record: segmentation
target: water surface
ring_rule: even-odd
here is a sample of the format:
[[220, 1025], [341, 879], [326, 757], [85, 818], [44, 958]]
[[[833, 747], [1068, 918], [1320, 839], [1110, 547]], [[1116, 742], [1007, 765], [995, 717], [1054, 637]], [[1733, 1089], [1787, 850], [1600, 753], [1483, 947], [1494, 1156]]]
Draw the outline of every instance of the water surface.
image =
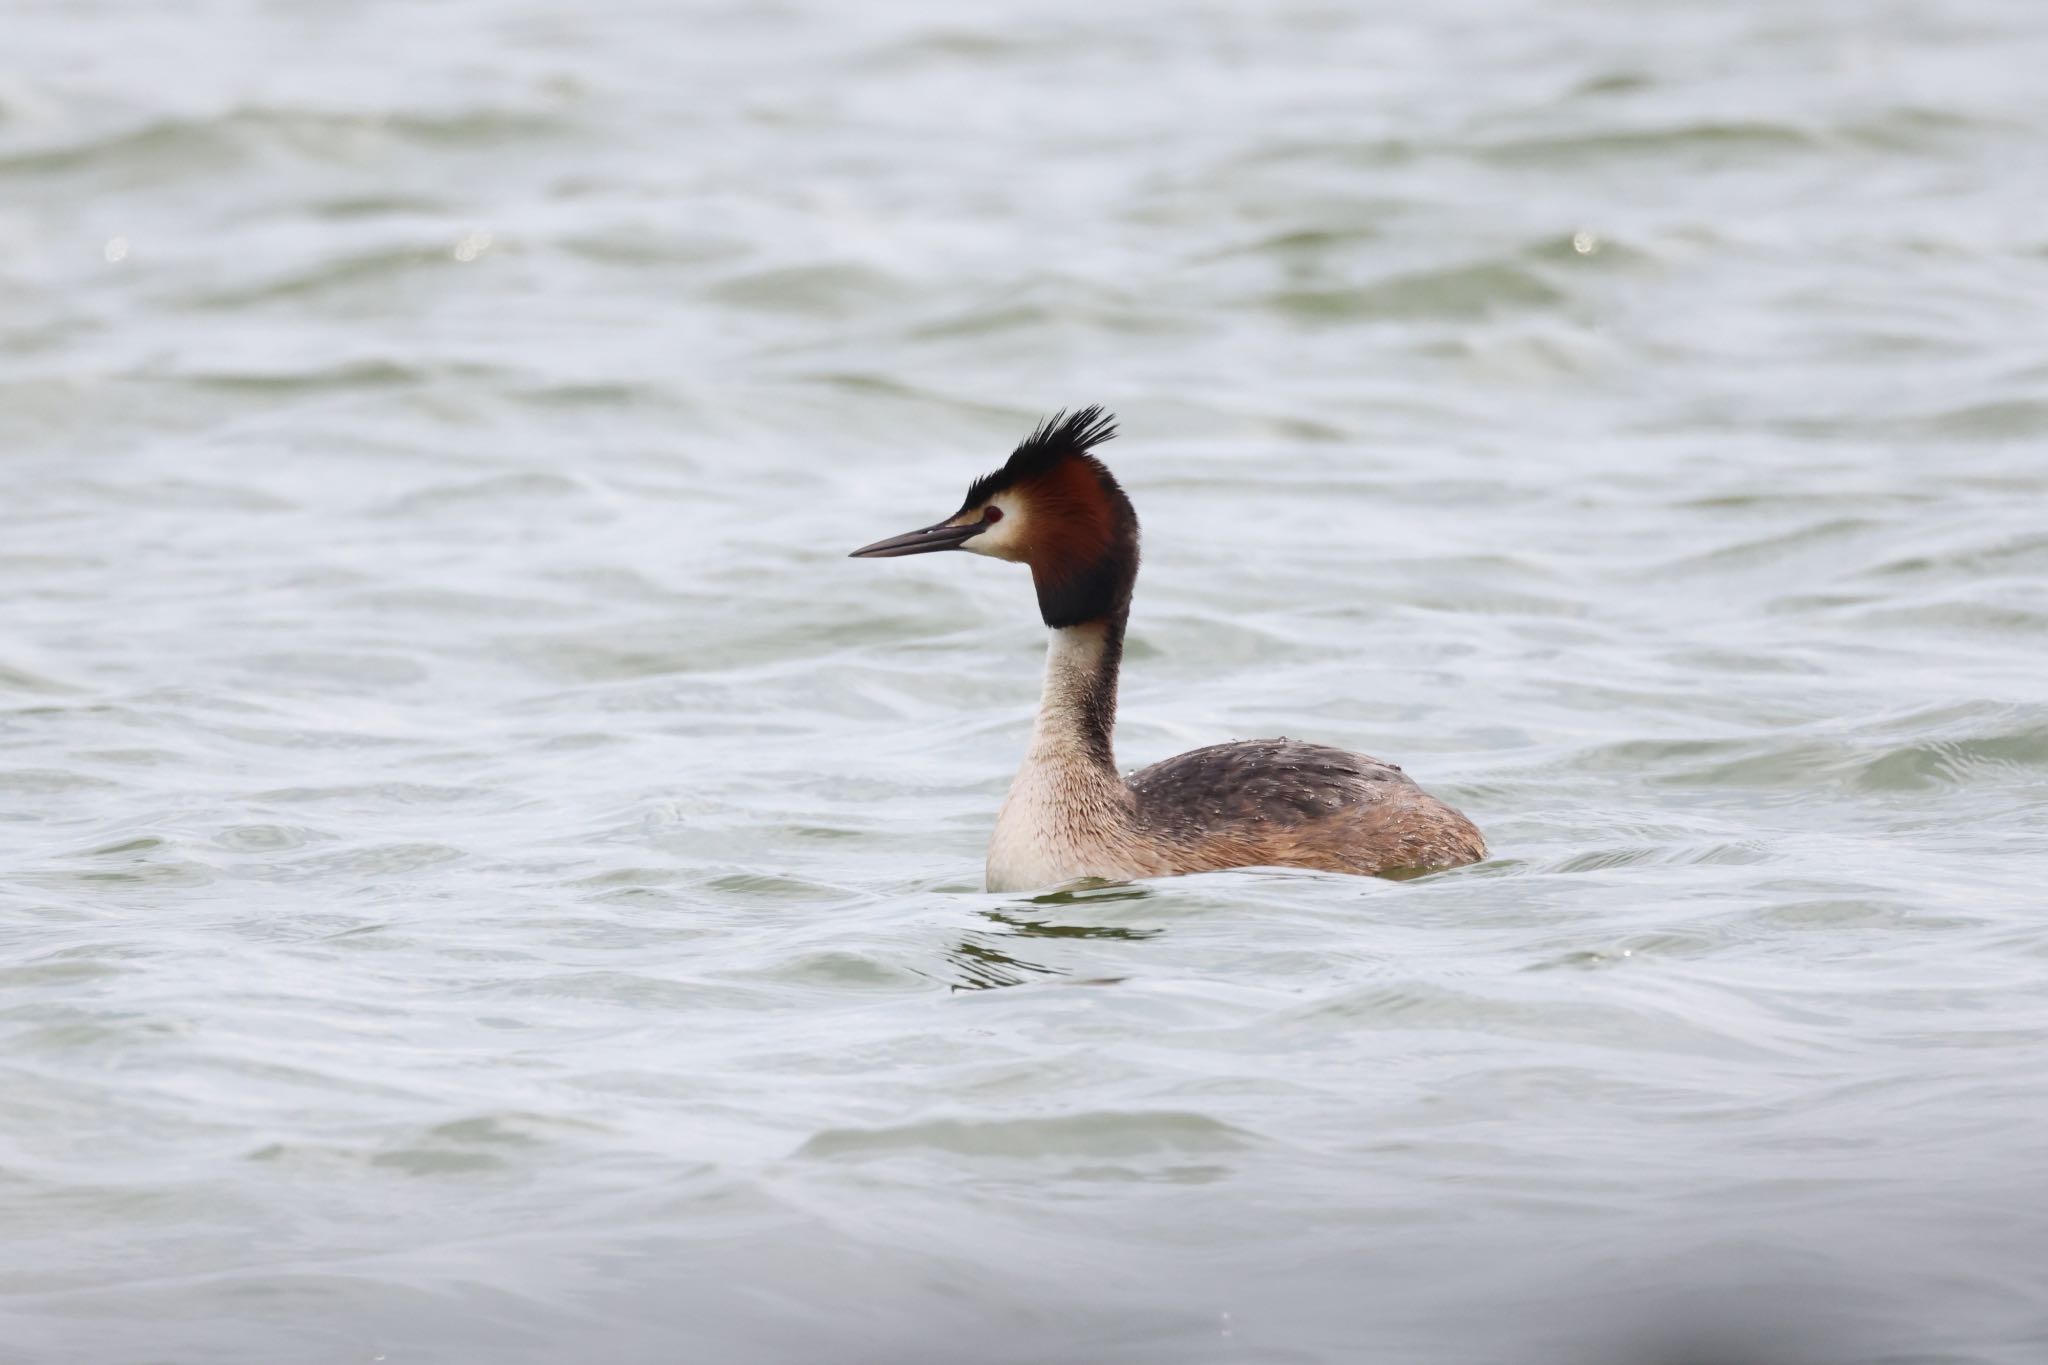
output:
[[[15, 0], [0, 79], [0, 1336], [22, 1361], [1557, 1363], [2036, 1362], [2048, 1355], [2044, 1179], [2048, 838], [2048, 22], [2034, 3], [1182, 5], [125, 4]], [[1285, 732], [1390, 757], [1477, 818], [1495, 858], [1406, 884], [1254, 871], [1024, 897], [980, 891], [982, 842], [1028, 728], [1042, 643], [1022, 576], [984, 561], [847, 562], [847, 549], [938, 516], [1045, 411], [1094, 401], [1124, 419], [1111, 456], [1147, 527], [1119, 745], [1130, 767], [1209, 741]]]

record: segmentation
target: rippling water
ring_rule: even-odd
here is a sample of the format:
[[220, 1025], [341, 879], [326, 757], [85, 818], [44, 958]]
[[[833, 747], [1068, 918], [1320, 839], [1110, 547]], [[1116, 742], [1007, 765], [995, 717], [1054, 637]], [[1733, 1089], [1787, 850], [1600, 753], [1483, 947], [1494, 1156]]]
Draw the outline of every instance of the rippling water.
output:
[[[13, 2], [0, 67], [0, 1022], [0, 1338], [21, 1361], [1393, 1362], [2037, 1362], [2048, 1357], [2048, 1082], [2048, 668], [2048, 18], [2036, 2], [989, 6]], [[982, 843], [1028, 727], [1042, 641], [1022, 577], [981, 561], [846, 562], [846, 549], [938, 515], [1044, 411], [1108, 403], [1128, 432], [1109, 452], [1148, 527], [1119, 753], [1132, 766], [1214, 739], [1286, 732], [1386, 755], [1474, 814], [1497, 852], [1487, 865], [1406, 883], [1248, 872], [1018, 898], [979, 890]]]

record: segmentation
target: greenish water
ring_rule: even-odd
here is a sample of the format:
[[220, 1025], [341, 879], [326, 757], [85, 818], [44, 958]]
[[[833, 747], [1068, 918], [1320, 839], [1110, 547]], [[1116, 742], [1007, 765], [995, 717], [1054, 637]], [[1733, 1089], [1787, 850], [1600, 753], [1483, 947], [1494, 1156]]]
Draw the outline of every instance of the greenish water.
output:
[[[2048, 734], [2048, 18], [2031, 2], [1247, 6], [15, 3], [0, 75], [0, 1354], [31, 1362], [1417, 1362], [1421, 1365], [2027, 1365], [2047, 1356]], [[849, 548], [941, 515], [1045, 411], [1090, 401], [1115, 408], [1127, 434], [1107, 451], [1147, 527], [1118, 749], [1129, 767], [1217, 739], [1284, 733], [1379, 753], [1474, 815], [1497, 855], [1484, 866], [1403, 883], [1249, 872], [1019, 898], [980, 891], [982, 843], [1029, 726], [1042, 644], [1024, 579], [983, 561], [847, 562]]]

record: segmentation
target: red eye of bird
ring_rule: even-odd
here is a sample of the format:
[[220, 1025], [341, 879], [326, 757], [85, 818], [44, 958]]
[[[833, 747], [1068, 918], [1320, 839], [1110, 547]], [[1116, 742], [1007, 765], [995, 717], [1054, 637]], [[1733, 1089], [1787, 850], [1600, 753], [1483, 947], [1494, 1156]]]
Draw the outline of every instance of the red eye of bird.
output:
[[1001, 509], [993, 505], [985, 508], [982, 519], [983, 524], [992, 524], [1001, 520], [1003, 515]]

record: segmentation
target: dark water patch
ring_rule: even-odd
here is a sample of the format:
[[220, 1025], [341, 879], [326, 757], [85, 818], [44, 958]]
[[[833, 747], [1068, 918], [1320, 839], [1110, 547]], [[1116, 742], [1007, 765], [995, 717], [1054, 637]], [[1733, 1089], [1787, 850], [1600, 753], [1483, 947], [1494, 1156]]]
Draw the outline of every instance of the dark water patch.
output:
[[969, 933], [941, 953], [946, 966], [944, 971], [924, 974], [955, 991], [999, 990], [1066, 977], [1061, 968], [1034, 960], [1005, 942], [1005, 936]]
[[[955, 976], [946, 979], [954, 990], [985, 990], [1051, 978], [1073, 978], [1076, 972], [1091, 972], [1086, 984], [1110, 984], [1119, 978], [1102, 974], [1105, 969], [1115, 973], [1129, 962], [1121, 953], [1108, 959], [1090, 958], [1069, 964], [1044, 960], [1072, 943], [1142, 943], [1165, 934], [1163, 927], [1135, 927], [1031, 919], [998, 911], [981, 911], [981, 919], [995, 926], [995, 931], [968, 931], [945, 954]], [[1108, 883], [1097, 890], [1111, 896], [1144, 896], [1145, 887]], [[1099, 896], [1077, 906], [1101, 901]]]
[[1577, 82], [1570, 92], [1573, 97], [1603, 97], [1634, 94], [1652, 89], [1658, 82], [1658, 78], [1650, 72], [1641, 70], [1615, 70], [1584, 78]]
[[1429, 319], [1470, 320], [1505, 311], [1549, 308], [1561, 304], [1567, 296], [1532, 271], [1514, 262], [1479, 262], [1455, 268], [1424, 270], [1352, 287], [1282, 289], [1267, 295], [1260, 301], [1268, 309], [1290, 319], [1308, 323], [1335, 323]]
[[783, 838], [801, 841], [832, 843], [865, 838], [873, 835], [872, 825], [851, 826], [810, 823], [787, 825], [780, 832]]
[[[1029, 896], [1024, 900], [1028, 905], [1052, 907], [1139, 904], [1153, 901], [1159, 894], [1159, 887], [1144, 883], [1107, 882], [1061, 888]], [[1004, 918], [995, 912], [987, 912], [993, 918]]]
[[226, 115], [228, 125], [274, 134], [302, 149], [329, 153], [344, 159], [354, 159], [364, 138], [392, 139], [425, 147], [488, 150], [564, 134], [575, 125], [559, 111], [541, 112], [505, 107], [478, 107], [445, 111], [383, 110], [361, 113], [250, 105]]
[[851, 316], [906, 296], [906, 287], [900, 279], [873, 268], [846, 264], [819, 264], [752, 271], [729, 277], [708, 287], [703, 293], [708, 300], [736, 309], [760, 309], [835, 317]]
[[0, 988], [13, 990], [47, 986], [80, 986], [128, 973], [140, 969], [105, 960], [69, 958], [47, 958], [12, 966], [0, 967]]
[[1371, 224], [1342, 228], [1293, 228], [1265, 234], [1239, 244], [1211, 251], [1196, 259], [1203, 264], [1246, 257], [1271, 259], [1285, 266], [1323, 266], [1336, 256], [1364, 256], [1360, 249], [1385, 237], [1384, 230]]
[[2039, 574], [2048, 578], [2048, 534], [2023, 534], [2016, 537], [2000, 537], [1992, 531], [1993, 543], [1905, 556], [1874, 565], [1866, 571], [1869, 575], [1890, 578], [1927, 578], [1951, 576], [2018, 575]]
[[149, 852], [165, 847], [166, 841], [158, 836], [140, 836], [86, 850], [78, 856], [95, 858], [110, 857]]
[[2048, 440], [2048, 399], [2021, 398], [1977, 403], [1917, 418], [1916, 426], [1931, 434], [1979, 441]]
[[1049, 307], [1033, 303], [1011, 302], [989, 306], [979, 305], [955, 315], [918, 324], [904, 329], [903, 336], [908, 340], [929, 341], [990, 336], [1034, 329], [1059, 321], [1059, 315]]
[[1748, 514], [1760, 510], [1800, 509], [1809, 512], [1815, 522], [1824, 520], [1826, 512], [1848, 508], [1872, 511], [1926, 507], [1943, 501], [1939, 492], [1907, 488], [1861, 489], [1834, 487], [1811, 489], [1772, 487], [1773, 488], [1678, 497], [1670, 505], [1677, 509]]
[[452, 1176], [488, 1173], [503, 1170], [508, 1164], [506, 1158], [494, 1152], [433, 1148], [403, 1148], [376, 1154], [370, 1158], [370, 1165], [394, 1169], [412, 1176]]
[[591, 875], [569, 882], [570, 886], [602, 891], [624, 888], [652, 888], [672, 885], [686, 874], [676, 868], [629, 867]]
[[1284, 167], [1291, 163], [1319, 164], [1357, 168], [1390, 168], [1409, 163], [1426, 154], [1429, 149], [1411, 139], [1395, 136], [1324, 139], [1277, 139], [1236, 163], [1239, 167], [1264, 168], [1269, 166]]
[[231, 394], [282, 396], [387, 390], [417, 384], [430, 377], [419, 370], [388, 360], [357, 360], [293, 371], [219, 370], [193, 370], [180, 373], [154, 374], [149, 377]]
[[596, 264], [638, 270], [666, 267], [696, 267], [745, 260], [755, 251], [755, 245], [740, 239], [677, 233], [670, 229], [639, 229], [615, 228], [600, 234], [585, 233], [555, 239], [549, 249]]
[[811, 1136], [793, 1153], [798, 1159], [869, 1160], [925, 1153], [1012, 1161], [1235, 1151], [1254, 1146], [1257, 1140], [1249, 1133], [1199, 1113], [1180, 1111], [1146, 1112], [1099, 1111], [1053, 1118], [992, 1121], [937, 1119], [891, 1127], [826, 1129]]
[[506, 144], [559, 136], [572, 126], [560, 116], [507, 109], [478, 109], [445, 113], [398, 111], [351, 113], [267, 106], [247, 106], [208, 116], [158, 118], [127, 128], [64, 144], [0, 153], [0, 176], [53, 176], [81, 172], [119, 172], [135, 184], [219, 171], [250, 161], [265, 146], [340, 163], [357, 162], [387, 144], [486, 152]]
[[959, 65], [990, 66], [1047, 52], [1054, 43], [1049, 35], [1035, 38], [1021, 33], [959, 27], [940, 27], [921, 32], [860, 55], [856, 60], [859, 65], [881, 71], [907, 71], [936, 67], [949, 70]]
[[1849, 143], [1882, 151], [1954, 155], [1959, 149], [1958, 144], [1990, 135], [2026, 136], [2025, 124], [2016, 120], [1992, 118], [1929, 106], [1907, 105], [1887, 109], [1871, 118], [1845, 123], [1838, 134]]
[[235, 311], [266, 303], [308, 299], [329, 291], [344, 291], [365, 286], [397, 286], [419, 271], [453, 270], [459, 265], [445, 244], [385, 248], [329, 257], [312, 266], [255, 284], [207, 290], [187, 295], [182, 302], [192, 308]]
[[1854, 613], [1854, 618], [1865, 627], [1889, 631], [1922, 640], [1921, 649], [1932, 648], [1948, 637], [2010, 639], [2037, 639], [2048, 633], [2048, 609], [1953, 595], [1943, 599], [1906, 606], [1883, 606], [1873, 603]]
[[[82, 690], [75, 685], [45, 675], [16, 664], [0, 661], [0, 689], [42, 695], [55, 695], [76, 694]], [[22, 567], [17, 561], [7, 564], [10, 569]]]
[[165, 119], [67, 144], [0, 153], [0, 179], [50, 177], [88, 170], [119, 171], [141, 182], [226, 170], [242, 158], [243, 151], [224, 124], [212, 121]]
[[508, 399], [543, 410], [610, 410], [651, 407], [678, 408], [673, 395], [655, 386], [617, 382], [539, 384], [515, 389], [505, 394]]
[[1476, 145], [1471, 150], [1477, 158], [1509, 166], [1535, 166], [1557, 169], [1609, 158], [1687, 160], [1722, 165], [1741, 159], [1815, 149], [1819, 141], [1807, 130], [1788, 124], [1759, 121], [1707, 121], [1662, 127], [1509, 138]]
[[305, 205], [303, 211], [318, 219], [345, 222], [393, 217], [420, 217], [443, 218], [451, 212], [451, 205], [439, 198], [395, 193], [342, 195], [316, 200]]

